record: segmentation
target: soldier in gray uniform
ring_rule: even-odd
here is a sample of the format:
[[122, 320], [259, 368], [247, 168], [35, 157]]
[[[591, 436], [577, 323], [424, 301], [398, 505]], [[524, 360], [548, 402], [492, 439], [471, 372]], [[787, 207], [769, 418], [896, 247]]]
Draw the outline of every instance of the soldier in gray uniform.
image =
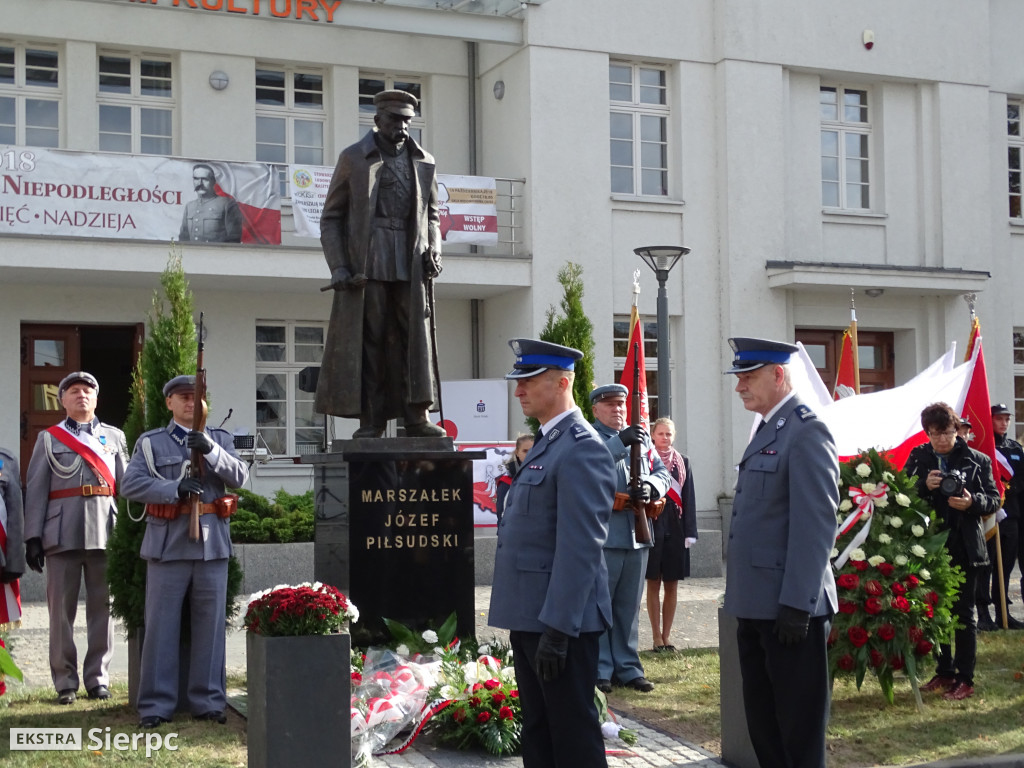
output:
[[793, 391], [787, 363], [798, 348], [792, 344], [752, 338], [734, 338], [729, 341], [735, 353], [734, 365], [725, 373], [737, 375], [736, 390], [747, 410], [761, 414], [762, 422], [740, 459], [729, 537], [724, 612], [738, 618], [737, 640], [748, 731], [759, 762], [763, 768], [825, 768], [825, 738], [830, 702], [827, 643], [832, 617], [838, 608], [830, 557], [836, 539], [839, 471], [836, 447], [828, 429]]
[[[3, 533], [5, 543], [0, 549], [0, 627], [6, 623], [16, 621], [18, 617], [9, 615], [6, 603], [8, 589], [2, 585], [15, 583], [25, 572], [24, 515], [23, 500], [19, 464], [13, 453], [0, 447], [0, 529]], [[13, 591], [9, 591], [10, 597], [13, 600]]]
[[603, 442], [575, 406], [572, 392], [575, 361], [583, 357], [579, 350], [537, 340], [516, 339], [509, 342], [516, 356], [515, 368], [505, 377], [516, 382], [515, 394], [526, 416], [538, 419], [542, 428], [510, 487], [499, 528], [489, 619], [491, 625], [509, 630], [523, 714], [522, 747], [524, 768], [606, 766], [606, 758], [594, 700], [599, 637], [612, 622], [607, 573], [601, 548], [607, 535], [614, 481], [614, 464]]
[[25, 539], [27, 564], [40, 573], [46, 566], [46, 590], [49, 615], [49, 662], [59, 704], [73, 704], [80, 684], [73, 630], [81, 584], [84, 575], [86, 599], [87, 650], [81, 675], [89, 698], [109, 699], [109, 667], [113, 652], [113, 623], [109, 607], [109, 589], [106, 577], [106, 546], [117, 517], [115, 496], [127, 464], [127, 450], [124, 432], [95, 418], [99, 383], [90, 373], [80, 371], [68, 375], [58, 385], [58, 394], [67, 416], [64, 421], [39, 433], [27, 470], [25, 497]]
[[321, 243], [330, 270], [334, 298], [315, 402], [316, 412], [361, 420], [354, 438], [381, 437], [389, 419], [403, 418], [407, 436], [444, 436], [444, 430], [430, 422], [427, 415], [439, 396], [435, 351], [431, 339], [430, 319], [433, 308], [429, 284], [441, 271], [439, 215], [435, 159], [409, 136], [409, 125], [419, 103], [415, 96], [400, 90], [386, 90], [375, 95], [375, 129], [340, 153], [321, 215]]
[[[123, 496], [146, 504], [147, 526], [140, 553], [147, 562], [145, 622], [138, 701], [141, 727], [151, 728], [171, 720], [179, 699], [179, 640], [183, 602], [189, 593], [191, 638], [187, 701], [194, 718], [224, 723], [226, 699], [225, 638], [226, 590], [231, 543], [228, 517], [235, 511], [236, 497], [225, 494], [225, 487], [240, 488], [248, 477], [247, 467], [235, 454], [232, 437], [227, 431], [208, 427], [204, 432], [191, 432], [194, 406], [195, 376], [173, 377], [163, 388], [167, 406], [174, 416], [167, 427], [145, 432], [138, 440], [123, 480]], [[201, 537], [196, 543], [188, 540], [189, 506], [187, 499], [192, 492], [201, 494]], [[188, 470], [190, 452], [194, 447], [204, 455], [201, 479], [192, 478]]]
[[240, 208], [234, 199], [216, 194], [215, 187], [215, 173], [211, 166], [204, 164], [198, 164], [193, 167], [193, 183], [198, 196], [197, 200], [187, 202], [179, 233], [179, 241], [218, 242], [241, 242], [243, 219]]
[[[636, 540], [633, 508], [628, 505], [612, 512], [604, 554], [608, 569], [613, 616], [612, 626], [601, 638], [597, 688], [610, 693], [613, 679], [616, 683], [644, 692], [651, 692], [655, 685], [646, 679], [639, 655], [639, 609], [642, 598], [649, 551], [653, 544], [653, 534], [646, 543]], [[594, 389], [590, 394], [595, 418], [594, 427], [605, 443], [615, 462], [616, 493], [629, 493], [643, 502], [657, 500], [667, 491], [671, 481], [669, 473], [655, 450], [645, 429], [628, 425], [626, 421], [626, 398], [629, 390], [621, 384], [610, 384]], [[641, 463], [641, 486], [639, 490], [630, 489], [630, 461], [631, 446], [640, 443], [644, 459]]]

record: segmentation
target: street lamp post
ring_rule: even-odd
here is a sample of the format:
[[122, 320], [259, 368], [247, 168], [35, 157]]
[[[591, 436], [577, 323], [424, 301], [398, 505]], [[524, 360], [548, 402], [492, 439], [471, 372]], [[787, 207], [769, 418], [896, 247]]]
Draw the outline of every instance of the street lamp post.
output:
[[659, 285], [657, 305], [658, 345], [658, 416], [671, 417], [671, 378], [669, 366], [669, 353], [670, 341], [667, 292], [666, 285], [669, 273], [682, 256], [690, 252], [689, 248], [681, 246], [649, 246], [633, 249], [635, 253], [654, 271]]

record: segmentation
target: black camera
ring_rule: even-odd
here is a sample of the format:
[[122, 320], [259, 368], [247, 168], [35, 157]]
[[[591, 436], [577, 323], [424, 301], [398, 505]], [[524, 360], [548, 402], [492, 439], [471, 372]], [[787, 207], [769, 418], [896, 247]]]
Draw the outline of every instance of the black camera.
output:
[[965, 475], [959, 470], [954, 469], [943, 473], [939, 488], [940, 492], [947, 497], [958, 497], [962, 496], [965, 489], [966, 479]]

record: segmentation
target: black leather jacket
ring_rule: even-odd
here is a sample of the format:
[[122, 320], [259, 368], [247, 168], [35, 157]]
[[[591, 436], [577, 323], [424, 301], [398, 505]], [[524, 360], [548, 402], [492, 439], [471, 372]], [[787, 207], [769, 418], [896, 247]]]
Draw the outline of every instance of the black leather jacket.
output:
[[959, 469], [965, 476], [965, 487], [972, 497], [973, 503], [967, 510], [959, 511], [949, 506], [947, 497], [938, 489], [932, 491], [927, 488], [926, 482], [929, 472], [940, 468], [939, 457], [928, 442], [912, 450], [904, 467], [908, 475], [917, 477], [917, 493], [935, 509], [940, 529], [950, 530], [946, 545], [954, 564], [964, 566], [981, 566], [989, 563], [982, 528], [981, 517], [993, 514], [1000, 507], [1000, 498], [992, 474], [991, 460], [980, 452], [970, 448], [962, 438], [958, 438], [947, 460], [947, 469]]

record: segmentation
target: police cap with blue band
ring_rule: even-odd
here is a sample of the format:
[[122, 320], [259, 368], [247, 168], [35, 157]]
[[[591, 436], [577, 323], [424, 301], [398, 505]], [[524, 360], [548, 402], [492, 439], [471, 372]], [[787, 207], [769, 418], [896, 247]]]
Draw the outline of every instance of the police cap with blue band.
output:
[[516, 358], [513, 370], [506, 374], [505, 379], [529, 378], [551, 369], [567, 371], [573, 371], [576, 361], [583, 357], [583, 353], [573, 348], [535, 339], [511, 339], [509, 344]]
[[767, 365], [785, 364], [789, 362], [792, 355], [800, 349], [794, 344], [763, 339], [743, 337], [735, 337], [728, 340], [734, 352], [733, 366], [724, 374], [736, 374], [756, 370]]

